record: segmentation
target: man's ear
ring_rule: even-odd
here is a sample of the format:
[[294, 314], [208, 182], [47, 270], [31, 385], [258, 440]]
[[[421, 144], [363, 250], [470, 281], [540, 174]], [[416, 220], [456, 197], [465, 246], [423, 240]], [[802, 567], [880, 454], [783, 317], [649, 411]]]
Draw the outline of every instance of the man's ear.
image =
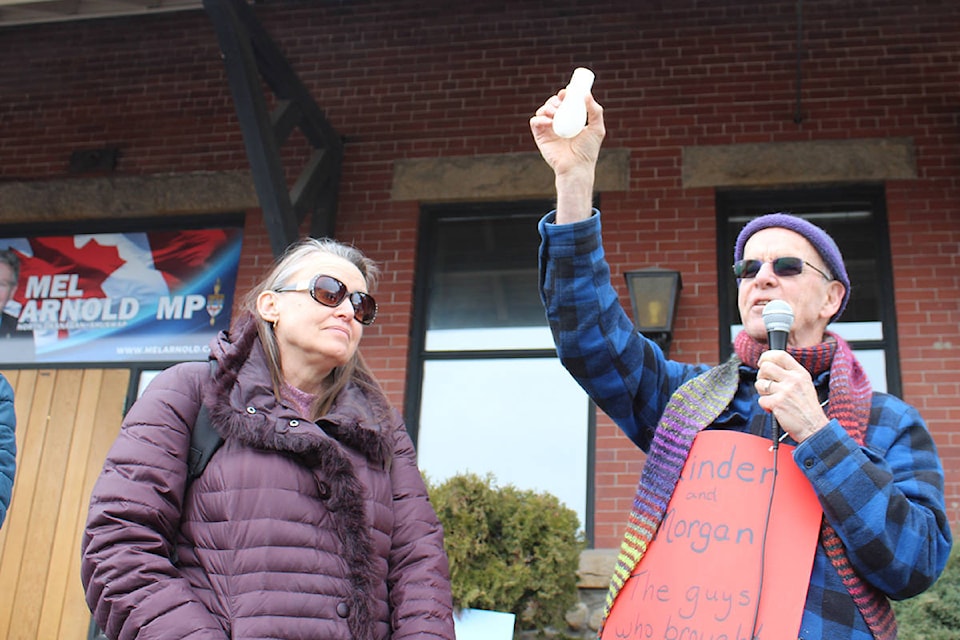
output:
[[826, 297], [821, 312], [821, 317], [831, 318], [838, 312], [842, 303], [846, 290], [843, 284], [839, 280], [834, 280], [827, 283], [828, 288]]
[[258, 313], [263, 320], [270, 323], [276, 322], [279, 317], [278, 294], [273, 291], [263, 291], [258, 296], [256, 300], [256, 308]]

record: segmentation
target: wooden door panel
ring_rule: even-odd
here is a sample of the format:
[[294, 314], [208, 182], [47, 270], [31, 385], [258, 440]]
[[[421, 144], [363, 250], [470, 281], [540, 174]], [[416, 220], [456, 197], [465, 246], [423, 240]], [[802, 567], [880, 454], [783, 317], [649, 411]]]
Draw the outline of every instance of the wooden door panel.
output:
[[119, 430], [130, 374], [127, 369], [42, 369], [4, 371], [14, 388], [18, 446], [17, 469], [10, 511], [0, 534], [0, 593], [9, 594], [0, 599], [0, 638], [17, 639], [53, 638], [85, 640], [90, 616], [83, 598], [79, 575], [79, 549], [90, 493], [107, 452]]

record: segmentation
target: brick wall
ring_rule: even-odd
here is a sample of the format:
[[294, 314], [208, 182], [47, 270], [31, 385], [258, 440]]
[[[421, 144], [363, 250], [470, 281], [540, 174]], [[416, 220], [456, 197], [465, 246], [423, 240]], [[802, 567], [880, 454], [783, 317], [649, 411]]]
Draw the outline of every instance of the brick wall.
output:
[[[391, 199], [392, 164], [399, 159], [534, 152], [526, 120], [581, 64], [596, 71], [595, 94], [605, 107], [609, 147], [630, 149], [629, 190], [603, 194], [605, 240], [617, 283], [627, 269], [659, 264], [681, 269], [684, 286], [672, 355], [680, 359], [717, 361], [714, 190], [682, 186], [683, 146], [902, 137], [914, 140], [919, 178], [886, 183], [904, 396], [925, 414], [948, 469], [948, 499], [954, 523], [960, 520], [960, 288], [960, 4], [946, 1], [804, 1], [801, 121], [796, 123], [797, 4], [793, 1], [555, 2], [432, 2], [273, 2], [254, 6], [257, 14], [346, 142], [338, 231], [383, 264], [382, 315], [366, 334], [363, 350], [398, 406], [403, 400], [419, 203]], [[141, 18], [122, 18], [3, 29], [0, 39], [0, 182], [65, 179], [72, 150], [110, 146], [121, 149], [115, 176], [247, 170], [247, 161], [211, 23], [201, 11]], [[643, 458], [602, 415], [598, 426], [597, 546], [616, 546]], [[272, 259], [260, 213], [249, 210], [240, 275], [240, 288], [249, 287]], [[294, 168], [303, 160], [303, 148], [292, 148], [285, 156]]]

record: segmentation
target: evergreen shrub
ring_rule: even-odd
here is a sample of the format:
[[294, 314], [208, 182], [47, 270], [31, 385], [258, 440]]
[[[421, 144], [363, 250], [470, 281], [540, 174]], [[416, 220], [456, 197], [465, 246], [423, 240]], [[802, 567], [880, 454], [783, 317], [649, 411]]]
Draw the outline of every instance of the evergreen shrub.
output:
[[960, 546], [955, 544], [945, 570], [933, 587], [918, 596], [902, 601], [894, 601], [893, 605], [897, 618], [899, 629], [898, 640], [960, 640]]
[[434, 486], [427, 480], [430, 498], [444, 528], [446, 550], [450, 561], [453, 598], [456, 607], [511, 612], [517, 615], [518, 629], [542, 631], [550, 627], [565, 628], [564, 614], [578, 601], [577, 576], [580, 554], [585, 545], [576, 513], [550, 494], [518, 489], [512, 486], [497, 487], [491, 475], [460, 474]]

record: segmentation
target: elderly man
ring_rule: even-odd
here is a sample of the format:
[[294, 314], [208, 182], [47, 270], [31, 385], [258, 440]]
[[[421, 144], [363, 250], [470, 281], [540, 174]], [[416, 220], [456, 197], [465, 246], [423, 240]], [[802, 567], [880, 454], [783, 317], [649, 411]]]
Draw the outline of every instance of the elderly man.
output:
[[[750, 434], [770, 440], [773, 429], [781, 427], [799, 472], [815, 494], [822, 511], [814, 522], [809, 580], [797, 585], [799, 628], [788, 637], [821, 640], [895, 638], [896, 624], [888, 599], [910, 598], [931, 586], [943, 570], [952, 544], [945, 508], [943, 470], [932, 439], [917, 411], [896, 397], [874, 392], [849, 346], [826, 326], [841, 315], [849, 297], [850, 284], [839, 249], [826, 232], [801, 218], [785, 214], [764, 215], [746, 224], [736, 241], [733, 270], [738, 282], [738, 304], [744, 329], [734, 342], [735, 358], [714, 368], [668, 360], [656, 344], [637, 333], [618, 300], [602, 250], [599, 210], [592, 209], [594, 171], [605, 131], [602, 108], [591, 95], [585, 96], [589, 125], [574, 138], [558, 138], [551, 125], [565, 91], [549, 98], [530, 120], [531, 131], [542, 155], [555, 174], [558, 207], [540, 222], [541, 293], [562, 363], [596, 402], [648, 456], [607, 602], [608, 615], [620, 590], [635, 570], [664, 519], [664, 511], [697, 433], [705, 429]], [[789, 302], [795, 317], [785, 350], [769, 350], [762, 309], [772, 300]], [[764, 636], [756, 626], [742, 637]]]

